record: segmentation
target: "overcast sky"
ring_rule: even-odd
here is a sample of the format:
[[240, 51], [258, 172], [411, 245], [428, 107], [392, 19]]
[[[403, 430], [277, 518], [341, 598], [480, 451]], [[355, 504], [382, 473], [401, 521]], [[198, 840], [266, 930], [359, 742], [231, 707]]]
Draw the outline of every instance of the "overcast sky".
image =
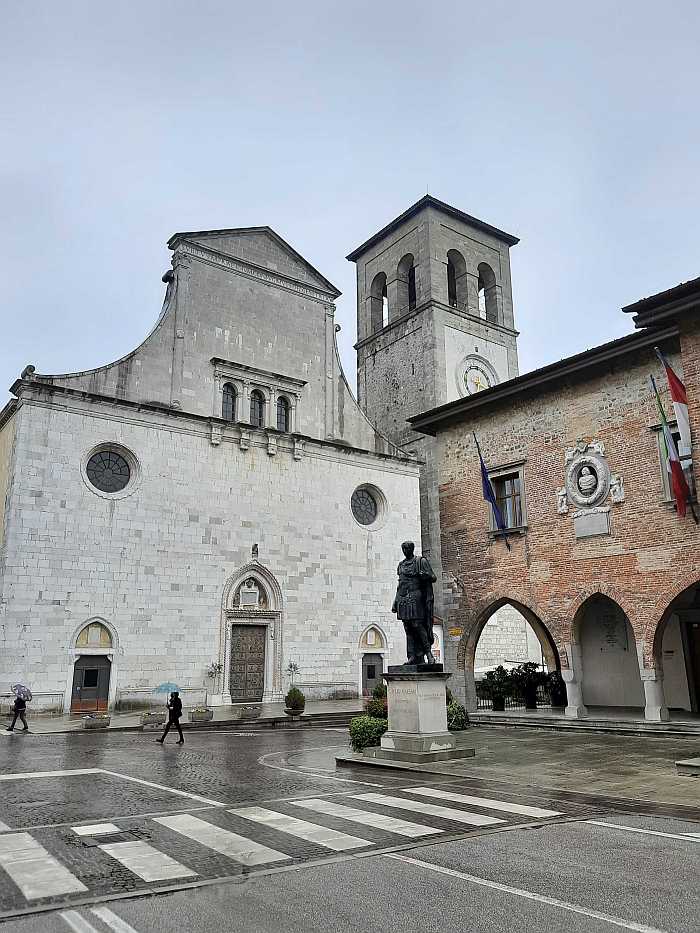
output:
[[115, 359], [134, 348], [151, 328], [163, 303], [162, 273], [170, 266], [166, 239], [175, 231], [270, 224], [343, 292], [337, 308], [344, 367], [354, 383], [355, 283], [347, 253], [429, 190], [431, 194], [522, 238], [510, 255], [522, 372], [623, 335], [633, 328], [620, 306], [700, 274], [700, 6], [695, 2], [544, 3], [460, 2], [235, 2], [152, 2], [0, 1], [0, 296], [0, 399], [27, 362], [48, 373], [86, 369]]

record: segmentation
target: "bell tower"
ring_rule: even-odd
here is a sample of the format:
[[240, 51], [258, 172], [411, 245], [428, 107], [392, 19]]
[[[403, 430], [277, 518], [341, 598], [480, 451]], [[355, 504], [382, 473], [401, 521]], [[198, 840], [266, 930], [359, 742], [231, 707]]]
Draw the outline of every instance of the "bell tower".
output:
[[370, 421], [396, 444], [425, 462], [421, 474], [422, 550], [440, 574], [439, 508], [433, 439], [414, 433], [406, 418], [485, 389], [518, 375], [517, 343], [513, 315], [509, 250], [519, 239], [428, 195], [426, 195], [347, 256], [357, 266], [357, 383], [359, 403]]

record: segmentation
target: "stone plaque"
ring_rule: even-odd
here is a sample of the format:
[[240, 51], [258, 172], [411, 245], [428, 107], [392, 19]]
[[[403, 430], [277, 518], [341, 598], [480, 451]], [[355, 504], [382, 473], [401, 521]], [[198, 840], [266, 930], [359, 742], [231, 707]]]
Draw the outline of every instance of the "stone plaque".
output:
[[610, 520], [608, 511], [594, 511], [592, 510], [575, 515], [574, 520], [574, 524], [575, 534], [577, 539], [610, 534]]

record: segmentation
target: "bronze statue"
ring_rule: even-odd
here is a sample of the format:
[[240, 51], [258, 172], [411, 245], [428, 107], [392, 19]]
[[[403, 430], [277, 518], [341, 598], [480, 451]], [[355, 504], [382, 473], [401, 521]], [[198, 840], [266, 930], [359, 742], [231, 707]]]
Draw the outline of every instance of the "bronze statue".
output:
[[433, 586], [436, 578], [426, 557], [414, 555], [415, 544], [409, 540], [400, 545], [406, 558], [400, 562], [397, 569], [399, 579], [396, 596], [391, 609], [403, 623], [406, 632], [408, 664], [420, 664], [424, 663], [437, 664], [431, 650], [434, 639], [432, 626], [434, 601]]

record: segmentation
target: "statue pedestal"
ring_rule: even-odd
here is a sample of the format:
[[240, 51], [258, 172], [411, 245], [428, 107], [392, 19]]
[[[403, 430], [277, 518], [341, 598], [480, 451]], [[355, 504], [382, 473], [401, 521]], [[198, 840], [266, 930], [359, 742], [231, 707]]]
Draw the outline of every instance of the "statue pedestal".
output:
[[429, 762], [470, 757], [474, 755], [474, 749], [467, 746], [465, 734], [448, 732], [446, 705], [446, 682], [451, 675], [444, 672], [442, 664], [432, 665], [421, 664], [393, 666], [383, 676], [387, 682], [388, 730], [382, 738], [380, 748], [365, 749], [365, 754], [371, 757], [413, 762]]

